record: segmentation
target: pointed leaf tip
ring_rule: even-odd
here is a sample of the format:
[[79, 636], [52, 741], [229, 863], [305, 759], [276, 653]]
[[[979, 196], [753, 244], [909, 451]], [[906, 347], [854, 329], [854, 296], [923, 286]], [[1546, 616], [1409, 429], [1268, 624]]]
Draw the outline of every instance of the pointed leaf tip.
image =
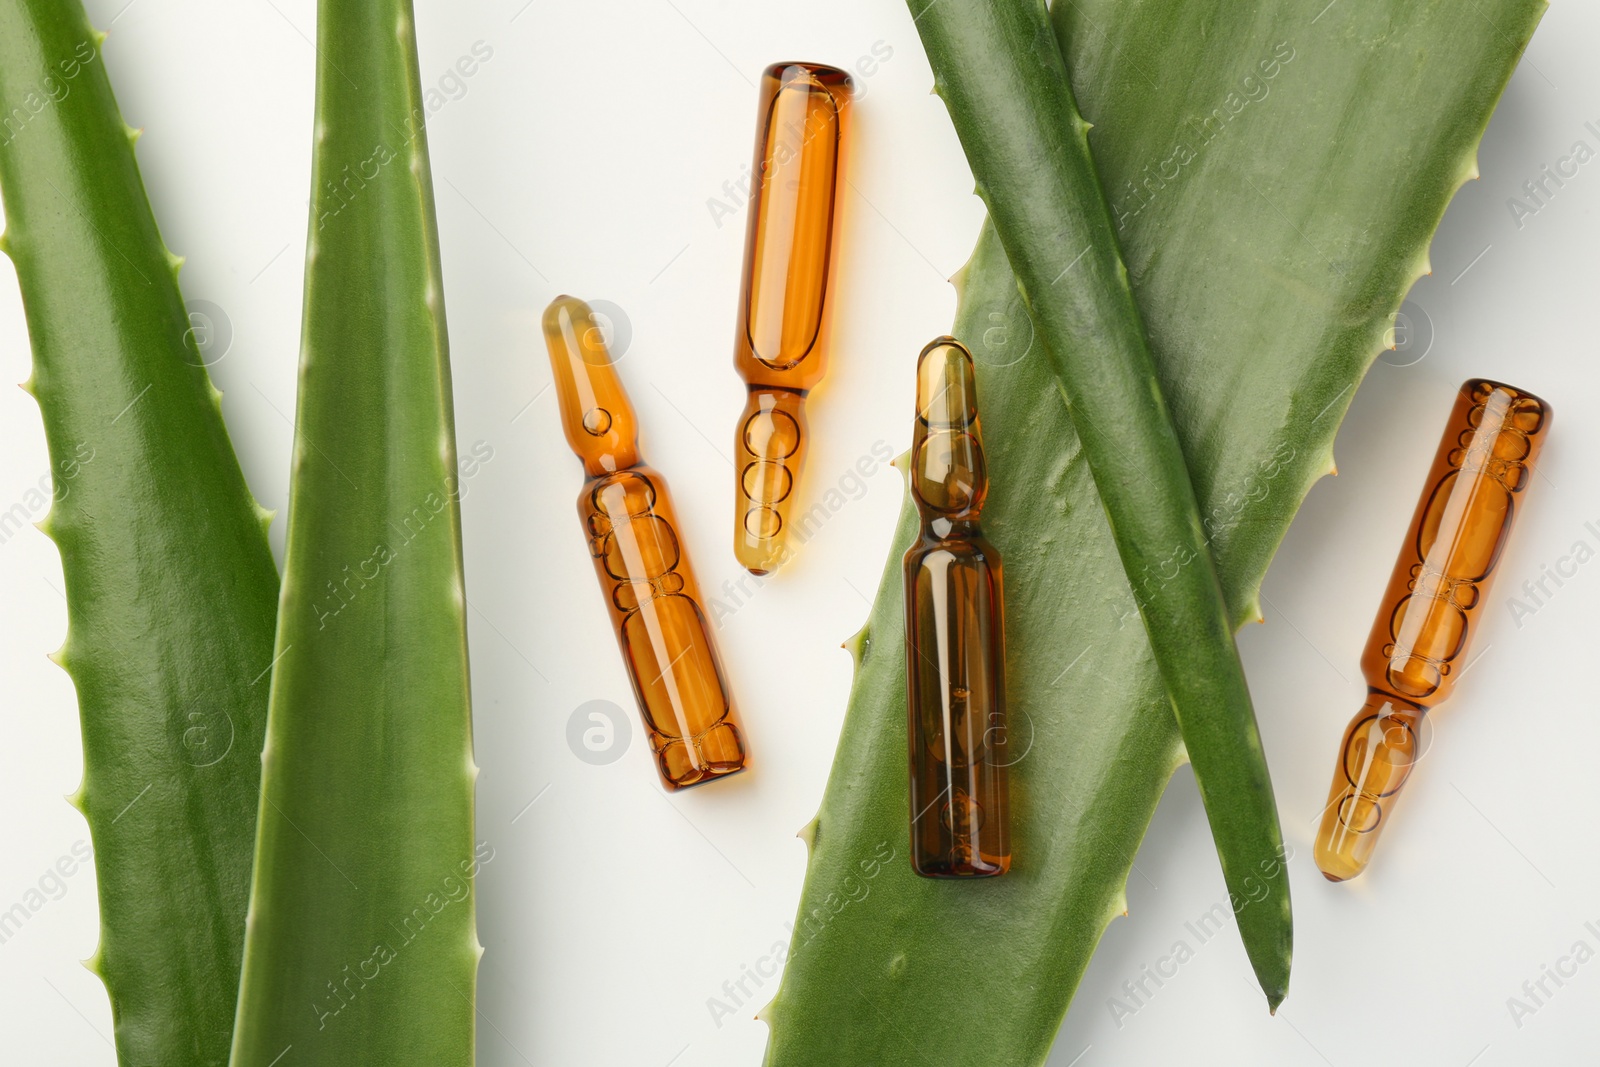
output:
[[1275, 1016], [1277, 1011], [1287, 994], [1287, 987], [1283, 986], [1264, 991], [1266, 995], [1269, 1008], [1269, 1015]]

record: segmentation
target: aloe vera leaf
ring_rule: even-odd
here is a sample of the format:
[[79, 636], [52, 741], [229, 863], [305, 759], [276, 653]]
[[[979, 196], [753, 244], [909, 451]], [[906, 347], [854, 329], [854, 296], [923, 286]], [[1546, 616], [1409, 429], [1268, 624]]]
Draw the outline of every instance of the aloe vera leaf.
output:
[[[1228, 889], [1244, 898], [1262, 865], [1272, 865], [1284, 853], [1277, 811], [1250, 695], [1180, 440], [1171, 421], [1088, 143], [1089, 126], [1078, 113], [1064, 62], [1039, 0], [1002, 0], [989, 4], [948, 4], [909, 0], [942, 97], [945, 101], [989, 212], [1058, 380], [1193, 767]], [[1239, 931], [1271, 1010], [1287, 993], [1293, 946], [1289, 879], [1273, 878], [1258, 901], [1239, 915]]]
[[76, 0], [0, 0], [0, 178], [8, 226], [2, 243], [17, 268], [35, 361], [27, 388], [39, 401], [56, 485], [52, 510], [40, 526], [60, 549], [68, 604], [67, 639], [53, 658], [71, 675], [79, 697], [85, 772], [74, 802], [88, 820], [95, 851], [101, 925], [99, 948], [88, 964], [104, 981], [111, 1002], [117, 1055], [122, 1064], [217, 1065], [227, 1060], [242, 949], [250, 870], [278, 581], [264, 532], [269, 518], [251, 497], [224, 428], [217, 394], [201, 362], [177, 280], [178, 263], [162, 242], [99, 50], [100, 39]]
[[[1052, 15], [1105, 186], [1118, 213], [1123, 252], [1236, 624], [1256, 616], [1257, 587], [1307, 489], [1331, 468], [1336, 427], [1408, 287], [1427, 268], [1426, 247], [1454, 190], [1475, 172], [1475, 148], [1502, 89], [1545, 7], [1543, 0], [1493, 0], [1460, 12], [1410, 3], [1338, 4], [1324, 15], [1288, 0], [1251, 5], [1165, 0], [1073, 0]], [[987, 227], [963, 275], [955, 332], [978, 357], [991, 491], [985, 514], [991, 538], [1007, 559], [1008, 698], [1013, 748], [1027, 751], [1012, 769], [1014, 865], [1005, 877], [956, 886], [916, 878], [906, 861], [905, 715], [898, 561], [915, 528], [905, 509], [869, 621], [852, 643], [858, 663], [840, 746], [817, 819], [805, 832], [812, 849], [788, 961], [778, 996], [761, 1014], [770, 1023], [769, 1065], [1041, 1064], [1105, 924], [1123, 911], [1131, 861], [1182, 748], [1086, 465], [996, 234]], [[1139, 202], [1123, 184], [1146, 180], [1185, 143], [1187, 163]], [[1286, 42], [1266, 97], [1228, 114], [1228, 93], [1260, 95], [1261, 66]], [[1188, 130], [1215, 106], [1228, 115], [1208, 141]]]
[[473, 876], [492, 852], [474, 852], [471, 731], [458, 478], [440, 260], [410, 0], [324, 0], [319, 4], [317, 87], [302, 351], [285, 563], [262, 782], [260, 824], [232, 1061], [234, 1067], [372, 1064], [446, 1067], [473, 1063], [476, 967], [481, 950], [475, 934]]

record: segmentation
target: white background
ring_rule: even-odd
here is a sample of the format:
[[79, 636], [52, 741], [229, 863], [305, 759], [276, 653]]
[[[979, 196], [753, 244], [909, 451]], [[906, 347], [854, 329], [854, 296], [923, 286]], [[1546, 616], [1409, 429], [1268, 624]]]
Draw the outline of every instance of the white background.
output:
[[[590, 699], [633, 707], [572, 512], [580, 471], [561, 439], [536, 317], [560, 290], [625, 308], [633, 338], [620, 367], [644, 422], [647, 457], [669, 476], [702, 585], [713, 592], [741, 574], [730, 553], [730, 436], [743, 394], [730, 362], [744, 207], [718, 225], [708, 204], [749, 162], [756, 74], [776, 58], [845, 64], [893, 50], [860, 84], [832, 369], [811, 406], [816, 445], [802, 494], [816, 498], [880, 441], [905, 447], [915, 352], [949, 324], [955, 297], [945, 281], [971, 250], [981, 208], [904, 6], [892, 0], [771, 5], [695, 0], [563, 5], [549, 0], [424, 0], [417, 13], [423, 78], [448, 100], [429, 120], [453, 350], [459, 443], [489, 442], [496, 456], [468, 486], [465, 516], [481, 836], [497, 853], [480, 878], [482, 1064], [756, 1065], [766, 1028], [749, 1017], [777, 983], [716, 1021], [707, 1002], [786, 937], [801, 887], [805, 850], [791, 835], [815, 813], [844, 711], [850, 661], [837, 645], [860, 625], [883, 563], [901, 486], [893, 470], [879, 470], [782, 573], [726, 617], [719, 636], [753, 741], [755, 773], [668, 801], [655, 784], [637, 726], [620, 761], [590, 766], [567, 747], [568, 717]], [[1600, 951], [1600, 863], [1594, 844], [1600, 726], [1593, 686], [1600, 563], [1590, 562], [1519, 626], [1509, 599], [1580, 540], [1600, 550], [1593, 269], [1600, 162], [1592, 162], [1519, 227], [1506, 202], [1579, 139], [1600, 150], [1600, 70], [1591, 61], [1600, 7], [1567, 2], [1549, 13], [1489, 129], [1477, 181], [1456, 197], [1408, 310], [1424, 359], [1379, 363], [1361, 388], [1335, 449], [1341, 476], [1317, 485], [1265, 582], [1265, 622], [1241, 636], [1290, 845], [1297, 937], [1292, 995], [1269, 1019], [1232, 929], [1201, 945], [1184, 926], [1226, 897], [1190, 774], [1180, 771], [1159, 810], [1129, 883], [1130, 918], [1113, 922], [1081, 985], [1050, 1064], [1565, 1064], [1595, 1059], [1600, 962], [1590, 960], [1518, 1025], [1506, 1003], [1580, 940]], [[218, 307], [232, 338], [212, 371], [245, 472], [264, 505], [285, 505], [294, 399], [313, 86], [314, 0], [89, 0], [92, 22], [113, 31], [104, 51], [168, 245], [186, 257], [185, 296]], [[1469, 375], [1499, 376], [1554, 401], [1556, 426], [1475, 648], [1482, 654], [1448, 709], [1371, 871], [1350, 885], [1324, 883], [1309, 854], [1341, 730], [1363, 695], [1356, 660], [1456, 384]], [[75, 700], [68, 678], [44, 658], [65, 633], [59, 557], [46, 537], [27, 528], [0, 544], [0, 669], [5, 680], [0, 799], [0, 911], [19, 900], [88, 829], [64, 801], [81, 775]], [[8, 1063], [112, 1065], [109, 1010], [100, 982], [77, 965], [96, 941], [95, 875], [87, 868], [0, 948], [0, 1014]], [[36, 404], [22, 392], [0, 392], [0, 511], [20, 502], [49, 470]], [[0, 282], [0, 377], [26, 378], [30, 356], [10, 267]], [[1181, 939], [1195, 956], [1118, 1024], [1108, 1002]], [[448, 73], [480, 40], [494, 55], [459, 84]]]

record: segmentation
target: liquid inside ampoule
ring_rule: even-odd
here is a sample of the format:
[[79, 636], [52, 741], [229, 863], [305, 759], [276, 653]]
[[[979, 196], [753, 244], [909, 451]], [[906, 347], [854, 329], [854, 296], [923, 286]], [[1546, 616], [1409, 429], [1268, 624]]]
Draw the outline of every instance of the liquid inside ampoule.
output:
[[1468, 652], [1504, 548], [1533, 476], [1534, 465], [1550, 424], [1550, 406], [1534, 395], [1494, 381], [1470, 380], [1462, 386], [1360, 662], [1369, 689], [1367, 702], [1346, 728], [1314, 852], [1316, 864], [1330, 880], [1342, 881], [1363, 872], [1422, 751], [1420, 733], [1427, 710], [1448, 698], [1469, 661]]
[[916, 873], [931, 877], [978, 877], [1004, 874], [1010, 864], [1005, 695], [1004, 615], [1000, 556], [977, 526], [987, 487], [971, 356], [958, 342], [946, 336], [931, 343], [919, 357], [917, 407], [911, 458], [911, 489], [922, 520], [920, 535], [903, 559], [907, 651], [911, 858]]
[[852, 83], [843, 71], [815, 64], [783, 63], [769, 67], [762, 76], [750, 208], [734, 362], [749, 391], [735, 434], [735, 555], [743, 567], [758, 575], [781, 567], [793, 551], [795, 503], [809, 432], [803, 402], [826, 371], [828, 294], [836, 226], [836, 199]]
[[578, 509], [593, 564], [635, 693], [658, 774], [669, 791], [738, 773], [746, 764], [745, 743], [695, 578], [678, 535], [678, 523], [667, 488], [660, 474], [642, 463], [637, 448], [637, 420], [589, 306], [573, 297], [558, 297], [545, 312], [544, 327], [566, 439], [583, 462], [587, 478], [578, 498]]

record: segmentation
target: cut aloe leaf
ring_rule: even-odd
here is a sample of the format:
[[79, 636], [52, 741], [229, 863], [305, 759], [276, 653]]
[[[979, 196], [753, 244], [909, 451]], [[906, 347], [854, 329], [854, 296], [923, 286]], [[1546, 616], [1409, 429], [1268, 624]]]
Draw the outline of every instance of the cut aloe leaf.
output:
[[233, 451], [177, 283], [178, 261], [162, 242], [100, 51], [100, 40], [77, 0], [0, 0], [0, 183], [8, 219], [2, 246], [16, 265], [35, 359], [27, 388], [39, 401], [55, 480], [53, 509], [40, 527], [60, 548], [68, 607], [67, 639], [53, 658], [71, 675], [79, 698], [84, 757], [84, 780], [73, 800], [88, 820], [94, 847], [101, 925], [99, 948], [88, 964], [103, 980], [110, 998], [117, 1057], [126, 1066], [214, 1067], [227, 1061], [243, 942], [278, 583], [265, 534], [268, 517], [252, 498]]
[[284, 577], [262, 785], [260, 829], [232, 1064], [236, 1067], [373, 1064], [443, 1067], [473, 1063], [475, 977], [480, 948], [475, 935], [473, 877], [493, 852], [474, 850], [472, 758], [458, 473], [437, 235], [410, 0], [323, 0], [319, 7], [317, 99], [302, 352]]
[[[1119, 231], [1125, 262], [1195, 487], [1234, 624], [1257, 617], [1257, 588], [1308, 487], [1330, 470], [1336, 428], [1410, 284], [1427, 269], [1426, 247], [1456, 187], [1476, 173], [1475, 151], [1496, 101], [1545, 7], [1543, 0], [1481, 1], [1471, 13], [1399, 2], [1333, 5], [1324, 15], [1288, 0], [1248, 5], [1197, 5], [1177, 0], [1079, 0], [1057, 6], [1052, 17]], [[810, 840], [808, 873], [780, 992], [762, 1014], [772, 1027], [766, 1062], [781, 1067], [846, 1063], [972, 1065], [1042, 1063], [1105, 924], [1125, 910], [1124, 888], [1134, 854], [1183, 749], [1085, 462], [995, 234], [987, 228], [965, 271], [954, 332], [978, 358], [991, 486], [985, 527], [1007, 562], [1008, 709], [1020, 758], [1012, 768], [1014, 865], [1006, 877], [957, 886], [916, 878], [906, 861], [905, 702], [898, 562], [915, 528], [904, 511], [872, 612], [853, 645], [859, 663], [837, 757]]]

